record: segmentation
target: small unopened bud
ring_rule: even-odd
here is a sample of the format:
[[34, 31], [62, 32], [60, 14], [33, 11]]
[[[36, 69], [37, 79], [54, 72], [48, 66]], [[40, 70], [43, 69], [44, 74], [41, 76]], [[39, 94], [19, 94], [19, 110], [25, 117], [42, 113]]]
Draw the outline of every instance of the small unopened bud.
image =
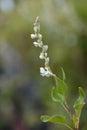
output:
[[38, 34], [38, 37], [41, 41], [42, 39], [42, 35], [40, 34]]
[[32, 43], [36, 46], [34, 47], [39, 47], [39, 43], [38, 42], [34, 42]]
[[43, 52], [41, 52], [39, 58], [41, 59], [45, 59], [45, 56]]
[[40, 32], [40, 25], [36, 25], [38, 26], [34, 26], [34, 32], [36, 33]]
[[48, 56], [45, 60], [45, 66], [49, 64], [49, 58]]
[[46, 52], [48, 49], [48, 45], [44, 45], [43, 48], [43, 52]]
[[31, 38], [34, 39], [38, 36], [35, 34], [31, 34]]

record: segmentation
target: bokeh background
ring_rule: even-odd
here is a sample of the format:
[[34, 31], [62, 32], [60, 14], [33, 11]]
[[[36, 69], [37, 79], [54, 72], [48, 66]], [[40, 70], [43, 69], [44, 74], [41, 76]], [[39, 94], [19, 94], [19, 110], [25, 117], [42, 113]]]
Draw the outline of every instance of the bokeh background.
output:
[[[44, 114], [49, 114], [49, 115], [65, 113], [65, 111], [57, 104], [53, 103], [50, 95], [51, 89], [54, 84], [53, 79], [49, 78], [41, 77], [39, 73], [39, 68], [44, 65], [44, 62], [39, 59], [39, 55], [41, 51], [40, 49], [33, 46], [33, 41], [30, 37], [30, 34], [33, 33], [33, 24], [36, 16], [40, 16], [41, 28], [41, 33], [43, 36], [43, 40], [44, 44], [48, 44], [49, 48], [50, 65], [53, 72], [60, 77], [62, 77], [60, 68], [63, 67], [65, 71], [66, 75], [66, 81], [68, 85], [68, 90], [67, 97], [71, 107], [78, 96], [78, 87], [82, 86], [85, 91], [86, 96], [87, 94], [87, 0], [0, 0], [0, 130], [59, 130], [67, 130], [66, 128], [60, 125], [55, 125], [48, 123], [41, 123], [40, 116]], [[87, 130], [87, 105], [85, 105], [83, 109], [80, 121], [80, 130]]]

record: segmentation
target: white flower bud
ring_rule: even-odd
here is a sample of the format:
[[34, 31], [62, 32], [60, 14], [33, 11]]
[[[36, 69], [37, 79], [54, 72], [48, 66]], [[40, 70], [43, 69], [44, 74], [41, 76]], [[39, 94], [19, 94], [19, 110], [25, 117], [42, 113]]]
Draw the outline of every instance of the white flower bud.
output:
[[42, 48], [43, 46], [43, 42], [42, 41], [38, 39], [37, 42], [39, 43], [39, 47]]
[[48, 49], [48, 45], [44, 45], [42, 49], [43, 49], [43, 52], [46, 52]]
[[49, 58], [48, 56], [45, 60], [45, 65], [49, 64]]
[[41, 51], [39, 58], [41, 59], [45, 59], [44, 53], [42, 52]]
[[47, 57], [47, 53], [45, 51], [44, 56], [45, 54], [45, 59]]
[[41, 41], [42, 39], [42, 35], [40, 34], [38, 34], [38, 37]]
[[36, 46], [34, 47], [39, 47], [39, 43], [38, 42], [34, 42], [32, 43]]
[[31, 34], [31, 38], [34, 39], [38, 36], [35, 34]]
[[34, 28], [35, 33], [39, 33], [40, 31], [40, 25], [35, 25]]
[[49, 77], [53, 75], [53, 72], [52, 74], [51, 69], [50, 71], [48, 67], [45, 67], [46, 72], [45, 75], [47, 77]]
[[40, 74], [43, 76], [45, 76], [46, 71], [45, 70], [43, 67], [40, 67]]
[[52, 72], [49, 71], [47, 67], [45, 67], [45, 69], [42, 67], [40, 67], [40, 74], [43, 76], [49, 77], [52, 76]]

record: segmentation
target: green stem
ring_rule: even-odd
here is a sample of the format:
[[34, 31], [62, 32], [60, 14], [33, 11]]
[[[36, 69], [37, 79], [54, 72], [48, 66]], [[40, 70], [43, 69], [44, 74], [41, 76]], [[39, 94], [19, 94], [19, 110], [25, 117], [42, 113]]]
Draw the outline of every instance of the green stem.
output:
[[69, 116], [72, 121], [72, 116], [70, 111], [64, 104], [62, 105], [64, 109], [65, 109]]
[[64, 125], [71, 130], [75, 130], [67, 124]]
[[[63, 104], [62, 105], [65, 110], [68, 114], [72, 122], [73, 122], [73, 118], [68, 104], [66, 100], [66, 97], [65, 100]], [[58, 78], [54, 73], [53, 76], [55, 80], [56, 85], [57, 87], [57, 83], [56, 79], [58, 79]], [[73, 130], [70, 126], [66, 124], [67, 127], [71, 130]], [[78, 129], [77, 128], [77, 130], [78, 130]]]

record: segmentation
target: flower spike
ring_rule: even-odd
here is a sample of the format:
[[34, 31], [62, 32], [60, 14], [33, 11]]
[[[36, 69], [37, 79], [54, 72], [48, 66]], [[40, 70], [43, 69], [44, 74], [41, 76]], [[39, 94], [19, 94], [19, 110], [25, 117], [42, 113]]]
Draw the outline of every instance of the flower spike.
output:
[[34, 46], [37, 47], [41, 48], [42, 50], [42, 52], [41, 52], [39, 57], [42, 61], [44, 58], [45, 62], [45, 64], [44, 62], [45, 67], [40, 67], [40, 72], [41, 76], [46, 76], [47, 77], [54, 76], [54, 75], [51, 70], [49, 64], [49, 60], [50, 60], [48, 56], [47, 57], [48, 53], [47, 55], [48, 45], [44, 45], [42, 39], [42, 34], [40, 34], [40, 23], [39, 16], [37, 17], [36, 18], [34, 25], [34, 34], [31, 34], [31, 38], [37, 40], [33, 42]]

